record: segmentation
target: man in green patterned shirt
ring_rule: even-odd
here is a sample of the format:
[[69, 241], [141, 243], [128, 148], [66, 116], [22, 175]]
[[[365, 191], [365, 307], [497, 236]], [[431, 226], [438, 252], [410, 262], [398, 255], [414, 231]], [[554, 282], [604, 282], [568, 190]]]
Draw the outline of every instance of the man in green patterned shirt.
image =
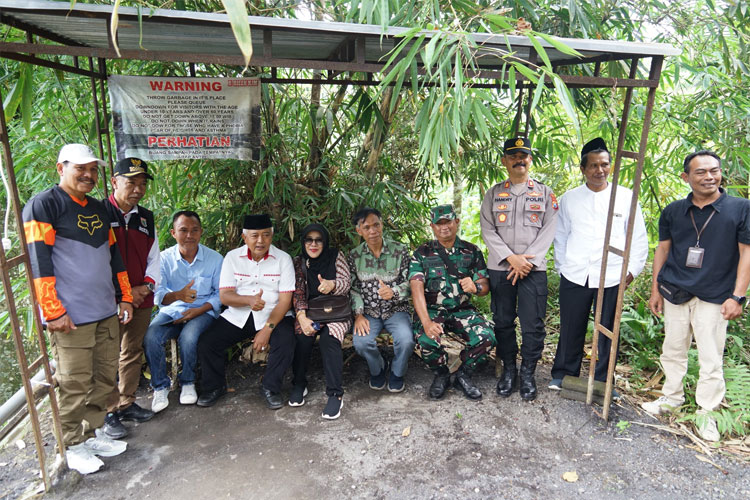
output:
[[409, 287], [407, 276], [410, 258], [406, 246], [383, 237], [383, 226], [380, 212], [372, 208], [363, 208], [354, 215], [353, 220], [356, 230], [364, 241], [349, 253], [348, 262], [352, 277], [351, 286], [352, 309], [355, 315], [353, 342], [356, 352], [366, 359], [370, 372], [370, 388], [381, 391], [386, 385], [387, 363], [380, 354], [376, 341], [377, 336], [384, 327], [393, 336], [394, 358], [391, 364], [387, 384], [389, 392], [401, 392], [404, 388], [404, 379], [408, 364], [408, 360], [414, 349], [414, 343], [409, 312]]
[[471, 303], [471, 295], [485, 296], [489, 291], [488, 272], [483, 255], [478, 247], [457, 237], [459, 222], [452, 205], [441, 205], [431, 209], [431, 227], [436, 239], [422, 245], [414, 251], [409, 270], [409, 277], [416, 316], [414, 326], [414, 334], [423, 359], [436, 374], [428, 394], [435, 399], [442, 397], [450, 384], [450, 377], [445, 350], [441, 342], [442, 336], [449, 336], [465, 345], [460, 355], [462, 365], [456, 374], [454, 386], [462, 390], [468, 399], [481, 399], [482, 393], [472, 382], [471, 375], [477, 366], [485, 362], [488, 354], [496, 343], [492, 328]]

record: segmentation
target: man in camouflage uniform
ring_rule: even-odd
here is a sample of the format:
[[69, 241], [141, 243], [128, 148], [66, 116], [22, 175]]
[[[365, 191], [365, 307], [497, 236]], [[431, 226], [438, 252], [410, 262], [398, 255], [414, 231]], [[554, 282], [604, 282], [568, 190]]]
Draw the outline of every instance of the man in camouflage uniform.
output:
[[441, 342], [442, 336], [449, 336], [466, 346], [460, 354], [462, 365], [456, 374], [454, 386], [461, 389], [467, 398], [476, 400], [482, 398], [482, 392], [472, 383], [471, 374], [477, 366], [485, 362], [495, 343], [492, 328], [471, 303], [471, 294], [482, 296], [489, 292], [488, 273], [482, 253], [476, 246], [457, 238], [459, 220], [451, 205], [442, 205], [431, 209], [431, 227], [436, 239], [422, 245], [415, 250], [409, 267], [409, 277], [415, 312], [414, 334], [423, 359], [436, 374], [428, 394], [435, 399], [442, 397], [450, 384], [450, 377], [445, 350]]
[[518, 350], [515, 319], [519, 318], [522, 332], [520, 384], [520, 397], [528, 402], [536, 398], [537, 390], [534, 374], [544, 346], [547, 292], [546, 255], [554, 237], [557, 219], [558, 203], [551, 189], [528, 175], [533, 158], [529, 139], [517, 137], [504, 142], [502, 162], [508, 172], [508, 178], [488, 190], [482, 203], [480, 221], [482, 236], [488, 249], [488, 263], [492, 297], [492, 308], [497, 349], [497, 359], [502, 360], [504, 368], [495, 390], [502, 397], [508, 397], [519, 387], [516, 361]]

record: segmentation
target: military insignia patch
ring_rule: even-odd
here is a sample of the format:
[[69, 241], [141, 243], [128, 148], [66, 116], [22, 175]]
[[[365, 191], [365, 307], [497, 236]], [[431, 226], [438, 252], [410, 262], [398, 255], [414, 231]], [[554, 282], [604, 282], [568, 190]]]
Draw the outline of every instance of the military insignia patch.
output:
[[508, 197], [511, 195], [507, 192], [502, 192], [497, 195], [499, 197]]
[[[505, 181], [504, 186], [505, 189], [509, 189], [510, 187], [510, 181]], [[506, 195], [507, 197], [507, 194]]]
[[531, 209], [529, 210], [539, 210], [541, 209], [541, 205], [537, 204], [531, 204], [529, 208]]
[[508, 206], [506, 204], [502, 204], [498, 206], [497, 205], [497, 210], [507, 210]]
[[145, 217], [141, 217], [140, 219], [141, 223], [141, 226], [147, 227], [148, 224], [146, 219]]
[[530, 220], [533, 224], [534, 223], [538, 222], [539, 218], [538, 214], [531, 214], [530, 216]]
[[503, 213], [502, 213], [498, 215], [498, 220], [501, 224], [502, 223], [506, 222], [507, 218], [507, 215]]
[[528, 193], [528, 196], [541, 196], [544, 195], [540, 192], [533, 191]]
[[559, 206], [555, 195], [554, 194], [550, 194], [550, 198], [552, 201], [552, 206], [554, 210], [558, 210]]

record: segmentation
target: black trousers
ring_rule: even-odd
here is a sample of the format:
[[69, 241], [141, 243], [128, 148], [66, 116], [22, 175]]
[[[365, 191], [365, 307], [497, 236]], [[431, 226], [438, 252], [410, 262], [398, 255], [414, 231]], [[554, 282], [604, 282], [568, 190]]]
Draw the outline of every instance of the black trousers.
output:
[[[323, 325], [319, 332], [320, 337], [319, 342], [326, 384], [326, 395], [333, 396], [339, 397], [343, 395], [343, 355], [342, 346], [338, 339], [330, 335], [328, 325]], [[306, 376], [308, 368], [315, 337], [302, 334], [295, 334], [296, 344], [293, 362], [293, 385], [307, 387], [308, 383]]]
[[[201, 391], [206, 392], [226, 386], [225, 369], [227, 357], [226, 350], [237, 343], [254, 337], [256, 332], [252, 313], [243, 328], [239, 328], [220, 316], [212, 327], [200, 337], [198, 344], [198, 356], [201, 366]], [[281, 391], [283, 375], [292, 362], [295, 345], [294, 320], [291, 316], [285, 316], [272, 332], [269, 342], [270, 348], [266, 369], [263, 378], [263, 387], [272, 392], [277, 393]]]
[[[593, 307], [595, 312], [598, 288], [591, 288], [574, 283], [561, 275], [559, 294], [560, 299], [560, 333], [558, 345], [551, 374], [553, 379], [561, 379], [566, 375], [579, 376], [583, 357], [583, 351], [589, 318]], [[601, 319], [601, 324], [611, 330], [614, 320], [618, 290], [618, 284], [604, 289]], [[608, 337], [600, 334], [598, 342], [598, 359], [595, 369], [595, 380], [606, 381], [607, 371], [611, 341]]]
[[522, 336], [521, 357], [534, 362], [540, 359], [546, 334], [544, 324], [547, 302], [547, 276], [545, 271], [532, 271], [524, 278], [517, 281], [515, 285], [507, 279], [508, 271], [489, 270], [492, 299], [491, 303], [496, 341], [496, 357], [506, 363], [515, 363], [518, 352], [516, 336], [516, 316], [520, 321]]

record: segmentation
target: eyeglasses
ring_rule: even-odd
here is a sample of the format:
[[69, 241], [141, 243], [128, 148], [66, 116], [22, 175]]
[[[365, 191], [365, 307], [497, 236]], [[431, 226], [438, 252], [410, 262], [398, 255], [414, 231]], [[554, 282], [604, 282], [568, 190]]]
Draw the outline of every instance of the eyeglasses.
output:
[[316, 244], [322, 244], [324, 243], [324, 239], [320, 238], [304, 238], [304, 243], [309, 245]]

